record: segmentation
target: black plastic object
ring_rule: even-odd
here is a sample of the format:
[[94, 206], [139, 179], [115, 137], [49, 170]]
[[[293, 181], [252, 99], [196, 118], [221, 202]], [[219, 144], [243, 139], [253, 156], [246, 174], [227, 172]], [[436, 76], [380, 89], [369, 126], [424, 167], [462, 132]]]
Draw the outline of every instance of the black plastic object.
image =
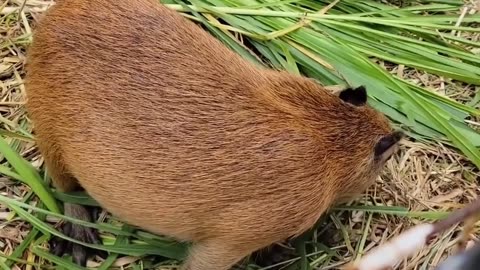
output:
[[480, 243], [478, 243], [469, 249], [459, 254], [454, 255], [449, 257], [434, 270], [480, 270]]

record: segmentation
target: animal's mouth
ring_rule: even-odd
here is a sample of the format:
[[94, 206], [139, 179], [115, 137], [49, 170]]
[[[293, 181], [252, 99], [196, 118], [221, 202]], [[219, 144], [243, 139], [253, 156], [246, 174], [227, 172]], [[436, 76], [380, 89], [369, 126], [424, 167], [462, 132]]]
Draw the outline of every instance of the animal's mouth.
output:
[[399, 130], [392, 132], [392, 137], [395, 142], [396, 143], [397, 143], [402, 139], [405, 137], [405, 133], [403, 131]]

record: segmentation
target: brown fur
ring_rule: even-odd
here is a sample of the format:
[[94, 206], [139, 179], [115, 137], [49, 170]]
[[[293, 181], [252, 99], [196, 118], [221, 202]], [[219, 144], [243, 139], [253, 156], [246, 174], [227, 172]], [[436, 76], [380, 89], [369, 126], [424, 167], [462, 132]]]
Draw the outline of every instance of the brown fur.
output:
[[224, 270], [251, 252], [277, 241], [300, 234], [312, 226], [333, 203], [361, 192], [371, 184], [383, 166], [384, 159], [376, 161], [373, 149], [378, 141], [392, 132], [386, 118], [367, 106], [354, 106], [329, 93], [311, 80], [281, 72], [262, 69], [247, 62], [197, 26], [152, 0], [88, 0], [63, 0], [47, 13], [35, 33], [28, 60], [27, 73], [28, 109], [35, 128], [38, 144], [57, 188], [63, 191], [72, 191], [80, 185], [105, 208], [125, 221], [156, 233], [195, 243], [184, 268], [192, 270]]

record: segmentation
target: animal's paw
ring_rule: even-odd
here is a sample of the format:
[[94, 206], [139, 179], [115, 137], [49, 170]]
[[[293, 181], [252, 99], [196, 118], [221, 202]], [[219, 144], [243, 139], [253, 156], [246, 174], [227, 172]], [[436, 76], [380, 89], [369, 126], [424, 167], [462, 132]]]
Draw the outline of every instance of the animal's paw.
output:
[[[282, 262], [296, 257], [297, 255], [294, 249], [285, 247], [275, 244], [274, 244], [264, 249], [256, 252], [254, 258], [254, 262], [258, 265], [262, 267], [271, 267]], [[271, 269], [277, 269], [276, 267]]]
[[[105, 258], [106, 254], [102, 251], [93, 250], [82, 245], [71, 242], [58, 237], [53, 237], [50, 242], [50, 250], [55, 256], [72, 255], [72, 256], [75, 263], [82, 266], [86, 266], [87, 258], [91, 255], [97, 254]], [[96, 229], [91, 228], [65, 221], [59, 229], [64, 235], [82, 242], [92, 244], [101, 244], [101, 242]], [[90, 214], [83, 206], [77, 205], [65, 205], [65, 214], [80, 220], [91, 221]]]

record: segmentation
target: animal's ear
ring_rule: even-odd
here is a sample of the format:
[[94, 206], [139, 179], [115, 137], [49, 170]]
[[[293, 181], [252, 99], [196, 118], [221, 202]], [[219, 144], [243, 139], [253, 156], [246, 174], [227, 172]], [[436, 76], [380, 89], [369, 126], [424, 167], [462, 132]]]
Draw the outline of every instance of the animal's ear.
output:
[[375, 159], [380, 160], [385, 160], [389, 158], [393, 153], [394, 152], [399, 141], [404, 137], [404, 133], [401, 131], [396, 131], [392, 133], [383, 137], [376, 143], [374, 151], [375, 155]]
[[350, 103], [356, 106], [362, 106], [366, 104], [367, 100], [367, 94], [366, 89], [363, 85], [358, 87], [354, 89], [350, 88], [348, 88], [339, 93], [339, 98], [348, 103]]

